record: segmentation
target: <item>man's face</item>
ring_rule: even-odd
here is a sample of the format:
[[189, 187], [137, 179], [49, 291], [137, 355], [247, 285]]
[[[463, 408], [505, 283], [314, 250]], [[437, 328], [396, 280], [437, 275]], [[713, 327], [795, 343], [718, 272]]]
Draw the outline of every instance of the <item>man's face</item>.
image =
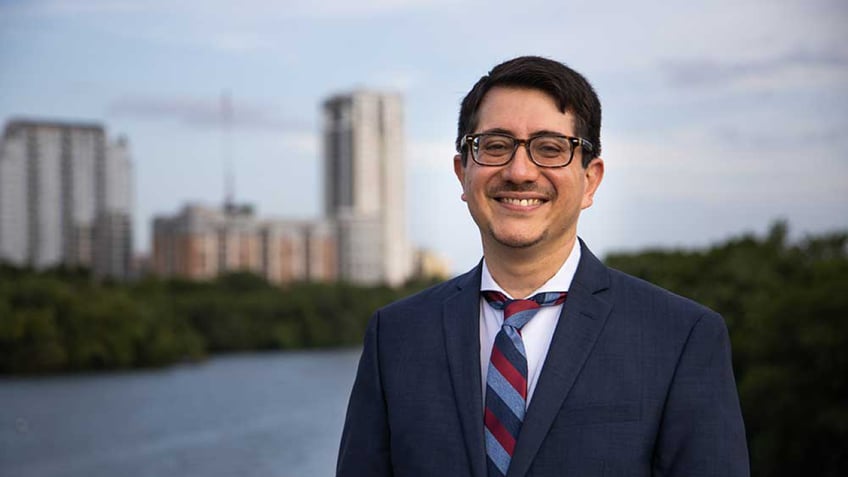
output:
[[[595, 158], [586, 169], [582, 167], [582, 149], [578, 148], [570, 165], [563, 168], [545, 168], [537, 166], [530, 160], [525, 147], [520, 146], [509, 163], [502, 166], [482, 166], [474, 162], [470, 155], [464, 168], [458, 155], [454, 159], [455, 172], [463, 188], [462, 196], [480, 230], [485, 251], [494, 251], [493, 247], [512, 249], [536, 249], [542, 251], [552, 251], [570, 244], [576, 235], [576, 227], [580, 211], [592, 205], [594, 193], [603, 177], [603, 160]], [[575, 136], [575, 118], [571, 112], [561, 113], [553, 98], [540, 90], [494, 86], [485, 96], [478, 110], [478, 125], [474, 133], [491, 132], [506, 133], [520, 139], [526, 139], [543, 133]]]

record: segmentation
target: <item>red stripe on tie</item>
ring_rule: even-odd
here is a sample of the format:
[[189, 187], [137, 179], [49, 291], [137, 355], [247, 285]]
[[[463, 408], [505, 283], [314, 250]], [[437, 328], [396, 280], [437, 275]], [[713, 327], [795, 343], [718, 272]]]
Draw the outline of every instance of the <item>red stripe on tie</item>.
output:
[[516, 300], [509, 303], [505, 308], [504, 313], [505, 319], [519, 312], [540, 308], [540, 305], [534, 301], [530, 300]]
[[486, 427], [511, 457], [513, 454], [516, 440], [502, 424], [494, 414], [487, 408], [485, 411], [484, 422]]
[[527, 386], [526, 377], [521, 374], [514, 366], [503, 354], [497, 346], [494, 346], [492, 351], [491, 362], [495, 367], [521, 396], [526, 402]]

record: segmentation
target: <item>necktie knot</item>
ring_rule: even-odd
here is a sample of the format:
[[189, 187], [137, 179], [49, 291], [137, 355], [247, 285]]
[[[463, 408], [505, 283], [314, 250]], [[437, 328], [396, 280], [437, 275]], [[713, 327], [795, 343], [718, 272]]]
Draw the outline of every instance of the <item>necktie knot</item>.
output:
[[513, 327], [519, 330], [534, 316], [538, 309], [544, 306], [553, 306], [563, 304], [566, 298], [568, 292], [541, 292], [528, 299], [510, 299], [500, 292], [496, 291], [483, 291], [482, 294], [489, 304], [495, 308], [504, 311], [504, 325]]

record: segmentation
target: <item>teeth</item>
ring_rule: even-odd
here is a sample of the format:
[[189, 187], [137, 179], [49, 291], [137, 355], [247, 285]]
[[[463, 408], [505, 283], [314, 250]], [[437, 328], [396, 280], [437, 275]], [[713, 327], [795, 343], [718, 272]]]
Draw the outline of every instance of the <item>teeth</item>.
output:
[[539, 199], [524, 199], [506, 198], [502, 198], [501, 201], [509, 204], [518, 205], [523, 207], [539, 205], [543, 202]]

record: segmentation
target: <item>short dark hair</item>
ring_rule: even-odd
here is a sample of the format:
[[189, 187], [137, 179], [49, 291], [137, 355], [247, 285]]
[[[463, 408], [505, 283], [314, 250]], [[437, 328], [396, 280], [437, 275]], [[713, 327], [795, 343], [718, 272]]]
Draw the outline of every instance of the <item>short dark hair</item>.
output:
[[464, 147], [463, 137], [476, 129], [478, 121], [477, 112], [487, 92], [495, 86], [514, 87], [540, 90], [551, 96], [558, 104], [561, 112], [571, 111], [576, 117], [576, 134], [592, 143], [592, 153], [583, 155], [583, 167], [587, 167], [591, 160], [600, 155], [601, 147], [600, 139], [601, 111], [600, 101], [591, 84], [579, 73], [560, 62], [537, 56], [521, 56], [496, 65], [487, 75], [481, 77], [465, 97], [461, 104], [456, 142], [457, 151], [462, 155], [462, 165], [467, 164], [467, 152]]

